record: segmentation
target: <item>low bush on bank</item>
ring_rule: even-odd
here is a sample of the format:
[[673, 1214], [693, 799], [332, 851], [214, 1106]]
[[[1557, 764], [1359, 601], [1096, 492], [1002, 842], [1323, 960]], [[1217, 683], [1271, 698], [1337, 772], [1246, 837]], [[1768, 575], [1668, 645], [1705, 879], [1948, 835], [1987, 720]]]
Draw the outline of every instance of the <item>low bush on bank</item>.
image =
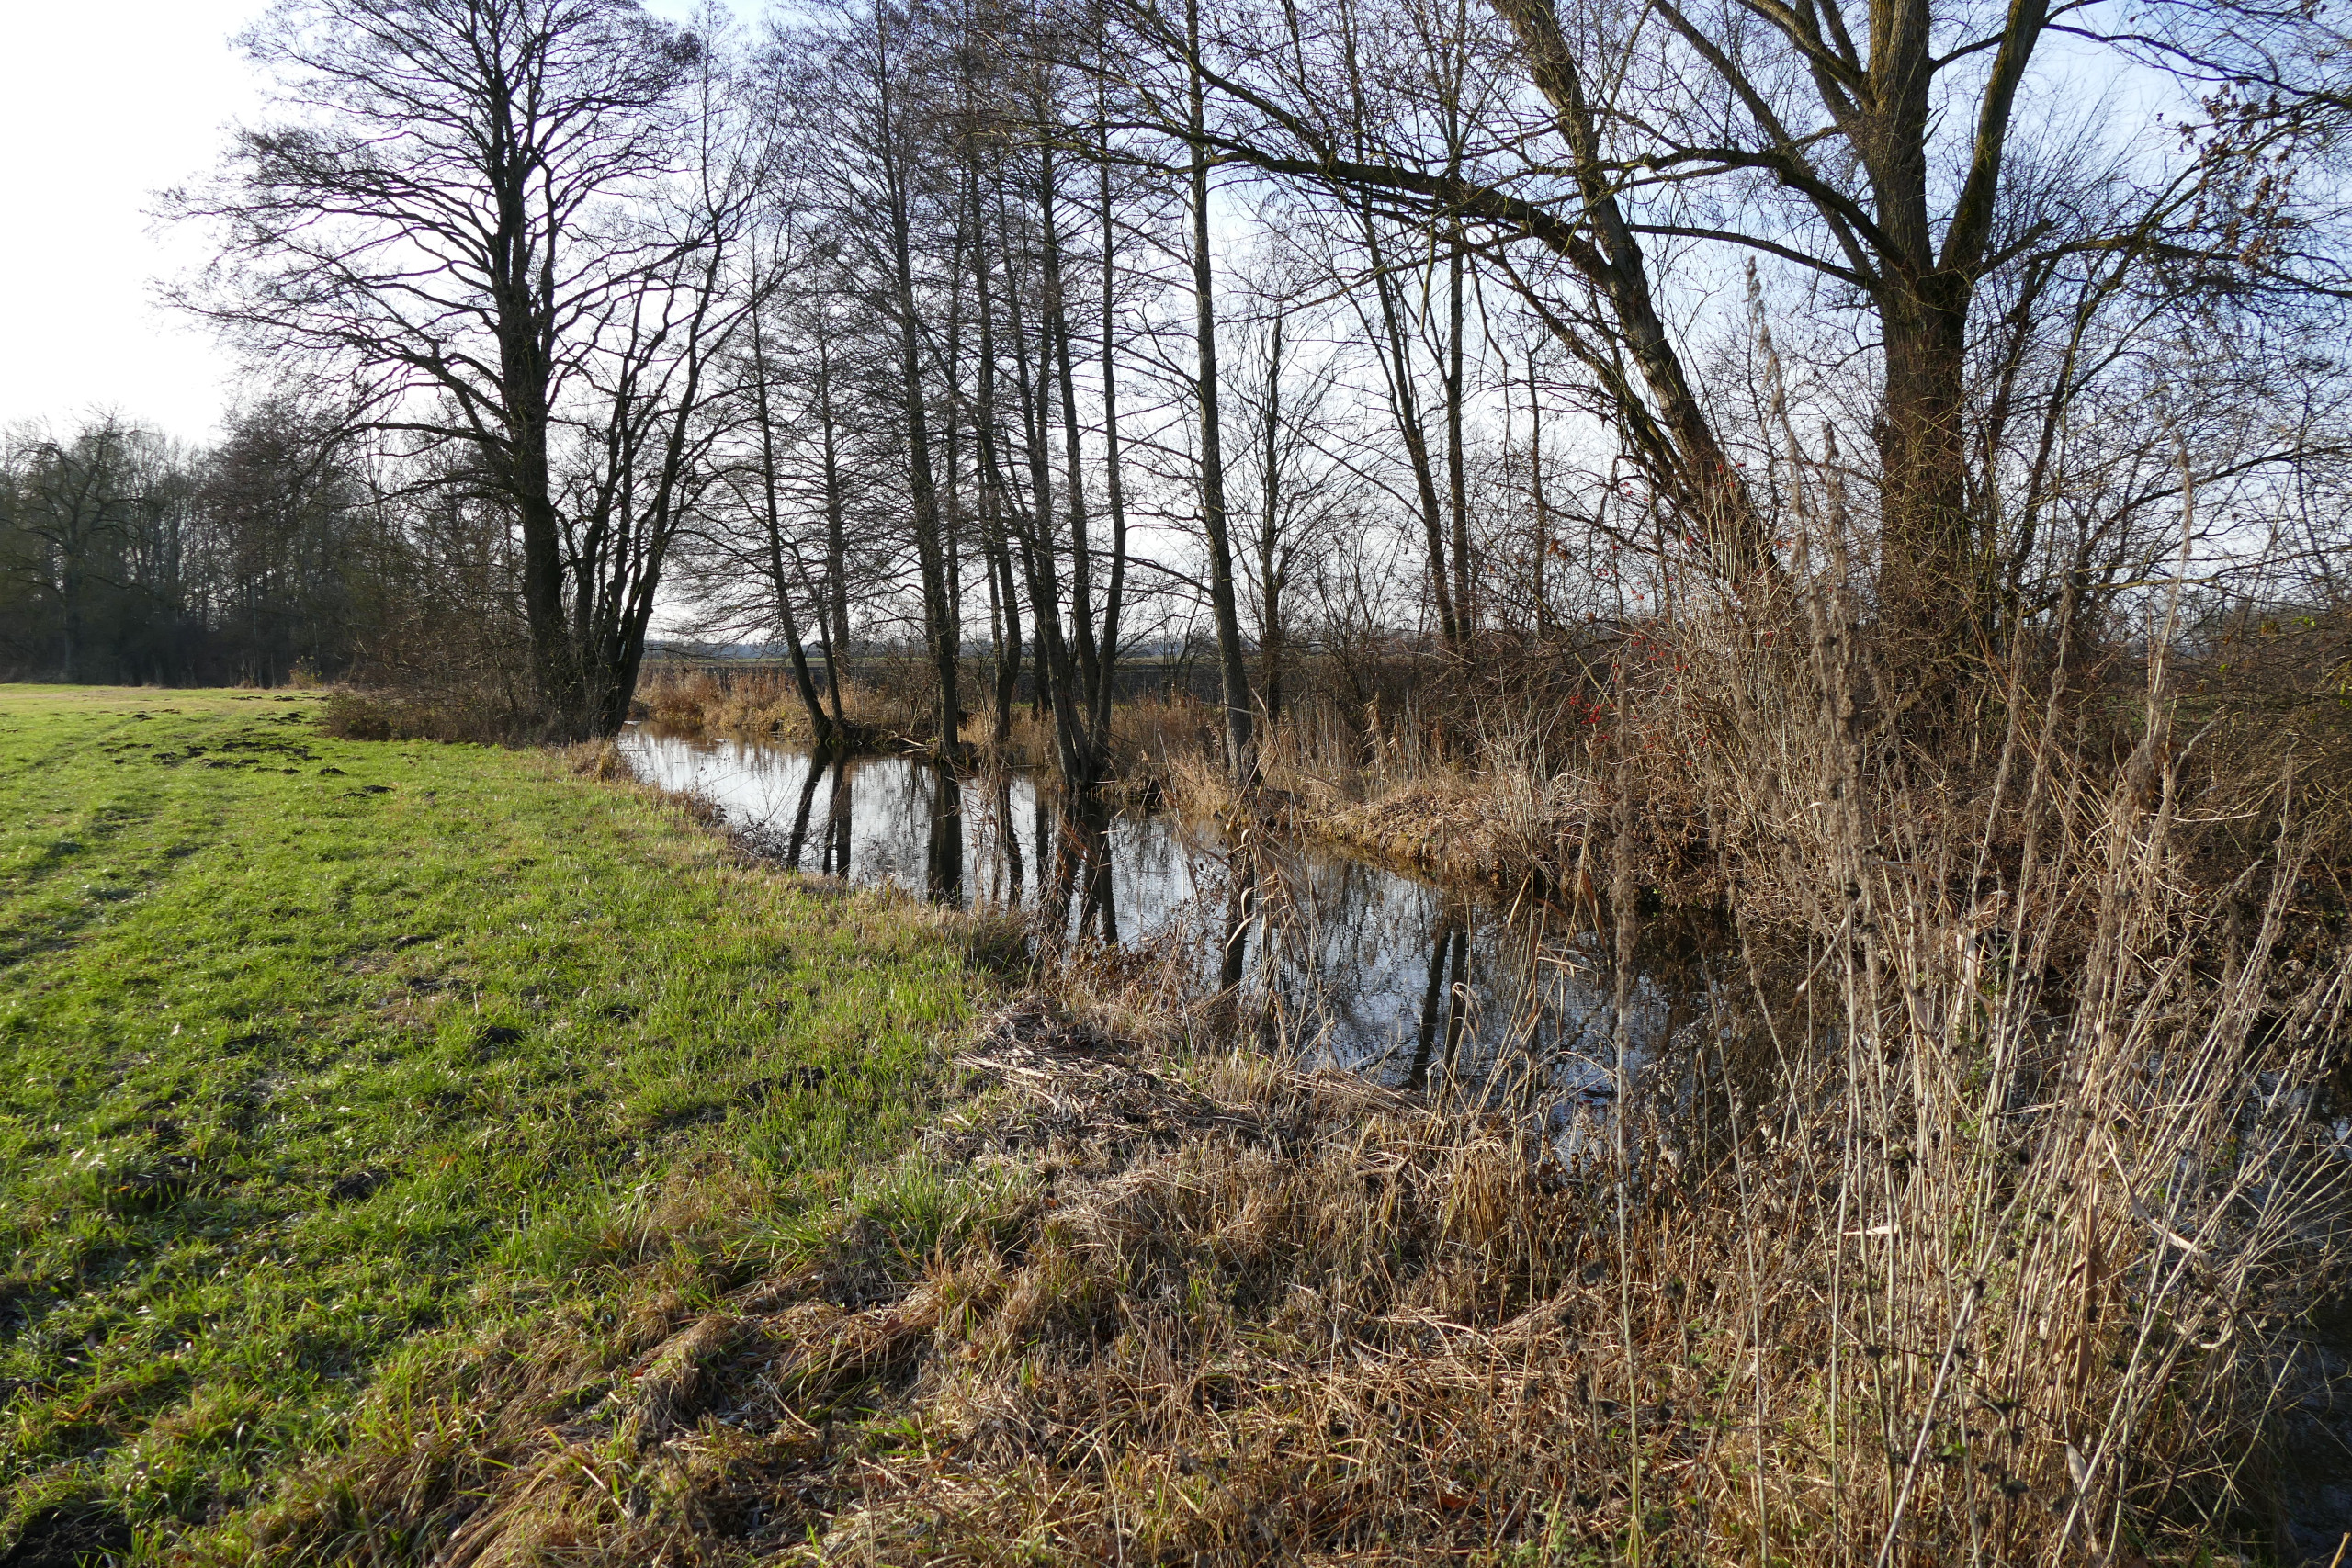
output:
[[339, 688], [328, 695], [318, 721], [322, 733], [340, 739], [367, 741], [413, 740], [507, 744], [536, 739], [540, 727], [536, 712], [498, 694], [462, 691], [425, 694]]

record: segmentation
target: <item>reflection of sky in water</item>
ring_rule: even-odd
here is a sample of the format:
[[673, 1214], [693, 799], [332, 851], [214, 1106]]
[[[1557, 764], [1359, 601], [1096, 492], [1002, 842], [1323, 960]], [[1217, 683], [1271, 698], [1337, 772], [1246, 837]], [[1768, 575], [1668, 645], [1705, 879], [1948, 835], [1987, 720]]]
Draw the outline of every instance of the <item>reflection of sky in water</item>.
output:
[[[1489, 1085], [1536, 1073], [1549, 1088], [1600, 1087], [1616, 1051], [1609, 980], [1589, 935], [1556, 930], [1560, 912], [1527, 898], [1514, 910], [1324, 848], [1285, 842], [1261, 849], [1249, 919], [1236, 950], [1242, 984], [1261, 999], [1269, 1033], [1308, 1055], [1397, 1084], [1453, 1075]], [[1058, 887], [1066, 896], [1059, 922], [1127, 942], [1171, 942], [1193, 953], [1204, 976], [1216, 976], [1233, 929], [1233, 889], [1219, 830], [1165, 813], [1115, 815], [1094, 843], [1108, 843], [1106, 879], [1083, 827], [1066, 825], [1028, 777], [968, 782], [944, 794], [935, 769], [917, 759], [867, 756], [812, 771], [807, 753], [785, 747], [662, 736], [633, 727], [621, 737], [622, 750], [646, 781], [707, 799], [780, 857], [804, 870], [931, 892], [960, 844], [960, 874], [939, 893], [958, 902], [1035, 909]], [[1646, 980], [1634, 987], [1630, 1046], [1645, 1055], [1673, 1021], [1665, 993]]]

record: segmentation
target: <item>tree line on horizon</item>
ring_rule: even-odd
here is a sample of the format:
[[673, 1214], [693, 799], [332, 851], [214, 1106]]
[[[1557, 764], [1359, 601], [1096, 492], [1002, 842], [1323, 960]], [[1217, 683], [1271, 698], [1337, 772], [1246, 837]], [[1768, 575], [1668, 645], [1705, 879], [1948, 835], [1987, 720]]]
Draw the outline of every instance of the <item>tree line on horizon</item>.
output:
[[0, 678], [172, 685], [219, 683], [267, 686], [342, 677], [367, 661], [385, 670], [431, 658], [446, 637], [479, 647], [500, 614], [504, 547], [496, 526], [452, 494], [400, 505], [378, 490], [344, 434], [287, 402], [266, 400], [231, 415], [225, 434], [209, 446], [181, 442], [116, 414], [96, 412], [64, 428], [32, 423], [0, 434]]

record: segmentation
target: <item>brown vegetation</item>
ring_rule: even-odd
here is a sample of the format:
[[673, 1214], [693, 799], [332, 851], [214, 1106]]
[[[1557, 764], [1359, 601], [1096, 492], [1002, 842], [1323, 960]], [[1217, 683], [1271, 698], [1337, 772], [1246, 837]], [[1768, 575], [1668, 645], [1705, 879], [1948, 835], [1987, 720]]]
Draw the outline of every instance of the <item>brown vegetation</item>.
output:
[[[345, 667], [405, 676], [333, 701], [344, 736], [609, 738], [633, 710], [671, 729], [935, 750], [1220, 818], [1242, 857], [1262, 831], [1301, 833], [1566, 904], [1616, 995], [1590, 1023], [1615, 1098], [1598, 1114], [1523, 1082], [1397, 1094], [1234, 1050], [1262, 1029], [1174, 954], [1093, 953], [1037, 932], [1026, 1001], [965, 1055], [974, 1097], [927, 1148], [788, 1235], [718, 1174], [645, 1222], [642, 1311], [621, 1324], [564, 1318], [377, 1392], [350, 1450], [300, 1480], [253, 1543], [279, 1561], [1499, 1562], [2189, 1562], [2257, 1535], [2273, 1398], [2343, 1260], [2331, 1072], [2340, 1072], [2352, 705], [2337, 587], [2352, 363], [2340, 355], [2344, 209], [2321, 172], [2344, 127], [2343, 37], [2315, 8], [2177, 7], [2103, 41], [2041, 6], [1875, 7], [1661, 10], [1649, 23], [1534, 3], [818, 8], [779, 16], [758, 46], [594, 4], [542, 26], [508, 0], [393, 26], [361, 0], [293, 0], [254, 37], [293, 132], [253, 131], [188, 213], [229, 221], [226, 265], [186, 299], [276, 362], [312, 356], [374, 400], [319, 427], [383, 426], [317, 532], [373, 508], [396, 570]], [[119, 468], [106, 437], [13, 463], [6, 550], [76, 670], [89, 571], [146, 555], [124, 508], [74, 502], [67, 478]], [[1703, 909], [1719, 930], [1662, 1048], [1631, 1054], [1638, 926], [1658, 906]], [[675, 610], [713, 643], [781, 649], [795, 674], [639, 661]], [[1217, 696], [1131, 699], [1136, 648], [1209, 641]], [[2051, 113], [2104, 71], [2179, 88], [2187, 115]], [[539, 143], [538, 111], [604, 127], [536, 171], [489, 150]], [[405, 254], [450, 302], [429, 325], [413, 314], [370, 254]], [[436, 215], [447, 198], [522, 215], [492, 244]], [[417, 164], [435, 196], [381, 187], [356, 146]], [[293, 516], [268, 452], [241, 487]], [[301, 615], [340, 615], [343, 581], [321, 570]]]
[[526, 738], [535, 727], [531, 714], [477, 692], [446, 691], [431, 694], [384, 689], [345, 688], [331, 693], [318, 717], [322, 733], [344, 739], [365, 740], [424, 740], [496, 744]]
[[[2338, 1168], [2320, 1097], [2352, 976], [2283, 792], [2193, 779], [2165, 703], [2141, 699], [2137, 740], [2118, 767], [2090, 768], [2023, 702], [1970, 791], [1854, 740], [1836, 694], [1857, 674], [1826, 637], [1780, 650], [1718, 633], [1725, 700], [1746, 705], [1706, 760], [1597, 742], [1583, 872], [1605, 894], [1620, 990], [1591, 1043], [1628, 1092], [1600, 1109], [1518, 1087], [1406, 1095], [1231, 1046], [1255, 1029], [1170, 961], [1064, 951], [1037, 980], [1057, 998], [1012, 1004], [959, 1058], [975, 1095], [927, 1143], [743, 1273], [683, 1261], [758, 1210], [650, 1224], [643, 1310], [622, 1325], [556, 1324], [537, 1341], [488, 1345], [370, 1408], [352, 1452], [300, 1484], [256, 1543], [271, 1560], [379, 1562], [1340, 1562], [1652, 1561], [1913, 1563], [2199, 1561], [2262, 1540], [2272, 1499], [2262, 1439], [2281, 1386], [2313, 1376], [2301, 1325], [2338, 1280]], [[1623, 1058], [1644, 804], [1676, 775], [1704, 796], [1742, 929], [1655, 1058]], [[2243, 843], [2223, 881], [2213, 833]]]

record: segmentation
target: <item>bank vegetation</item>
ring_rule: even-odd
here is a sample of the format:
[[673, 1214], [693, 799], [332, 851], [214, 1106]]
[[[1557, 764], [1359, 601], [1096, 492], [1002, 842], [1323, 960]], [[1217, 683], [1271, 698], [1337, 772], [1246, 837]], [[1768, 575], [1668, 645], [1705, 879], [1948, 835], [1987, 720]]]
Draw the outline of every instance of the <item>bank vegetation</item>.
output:
[[[1408, 1095], [1317, 1073], [1173, 956], [1034, 944], [1031, 1000], [964, 1053], [974, 1097], [927, 1153], [877, 1172], [826, 1230], [629, 1319], [627, 1377], [556, 1330], [462, 1357], [288, 1491], [251, 1544], [309, 1560], [1332, 1561], [2206, 1562], [2215, 1551], [2326, 1551], [2301, 1471], [2327, 1450], [2340, 1272], [2347, 733], [2343, 36], [2323, 11], [2258, 5], [1679, 3], [895, 0], [673, 25], [616, 0], [284, 0], [246, 38], [276, 105], [169, 212], [218, 239], [219, 264], [174, 292], [249, 360], [267, 414], [185, 461], [111, 426], [17, 439], [0, 489], [8, 656], [26, 670], [171, 674], [155, 627], [265, 682], [299, 668], [347, 681], [332, 722], [347, 734], [605, 742], [628, 722], [927, 752], [942, 769], [1041, 768], [1070, 802], [1168, 803], [1256, 835], [1320, 833], [1562, 910], [1615, 990], [1591, 1028], [1617, 1093], [1598, 1115], [1545, 1100], [1541, 1074]], [[1665, 1047], [1632, 1049], [1645, 933], [1683, 920], [1710, 932]]]

